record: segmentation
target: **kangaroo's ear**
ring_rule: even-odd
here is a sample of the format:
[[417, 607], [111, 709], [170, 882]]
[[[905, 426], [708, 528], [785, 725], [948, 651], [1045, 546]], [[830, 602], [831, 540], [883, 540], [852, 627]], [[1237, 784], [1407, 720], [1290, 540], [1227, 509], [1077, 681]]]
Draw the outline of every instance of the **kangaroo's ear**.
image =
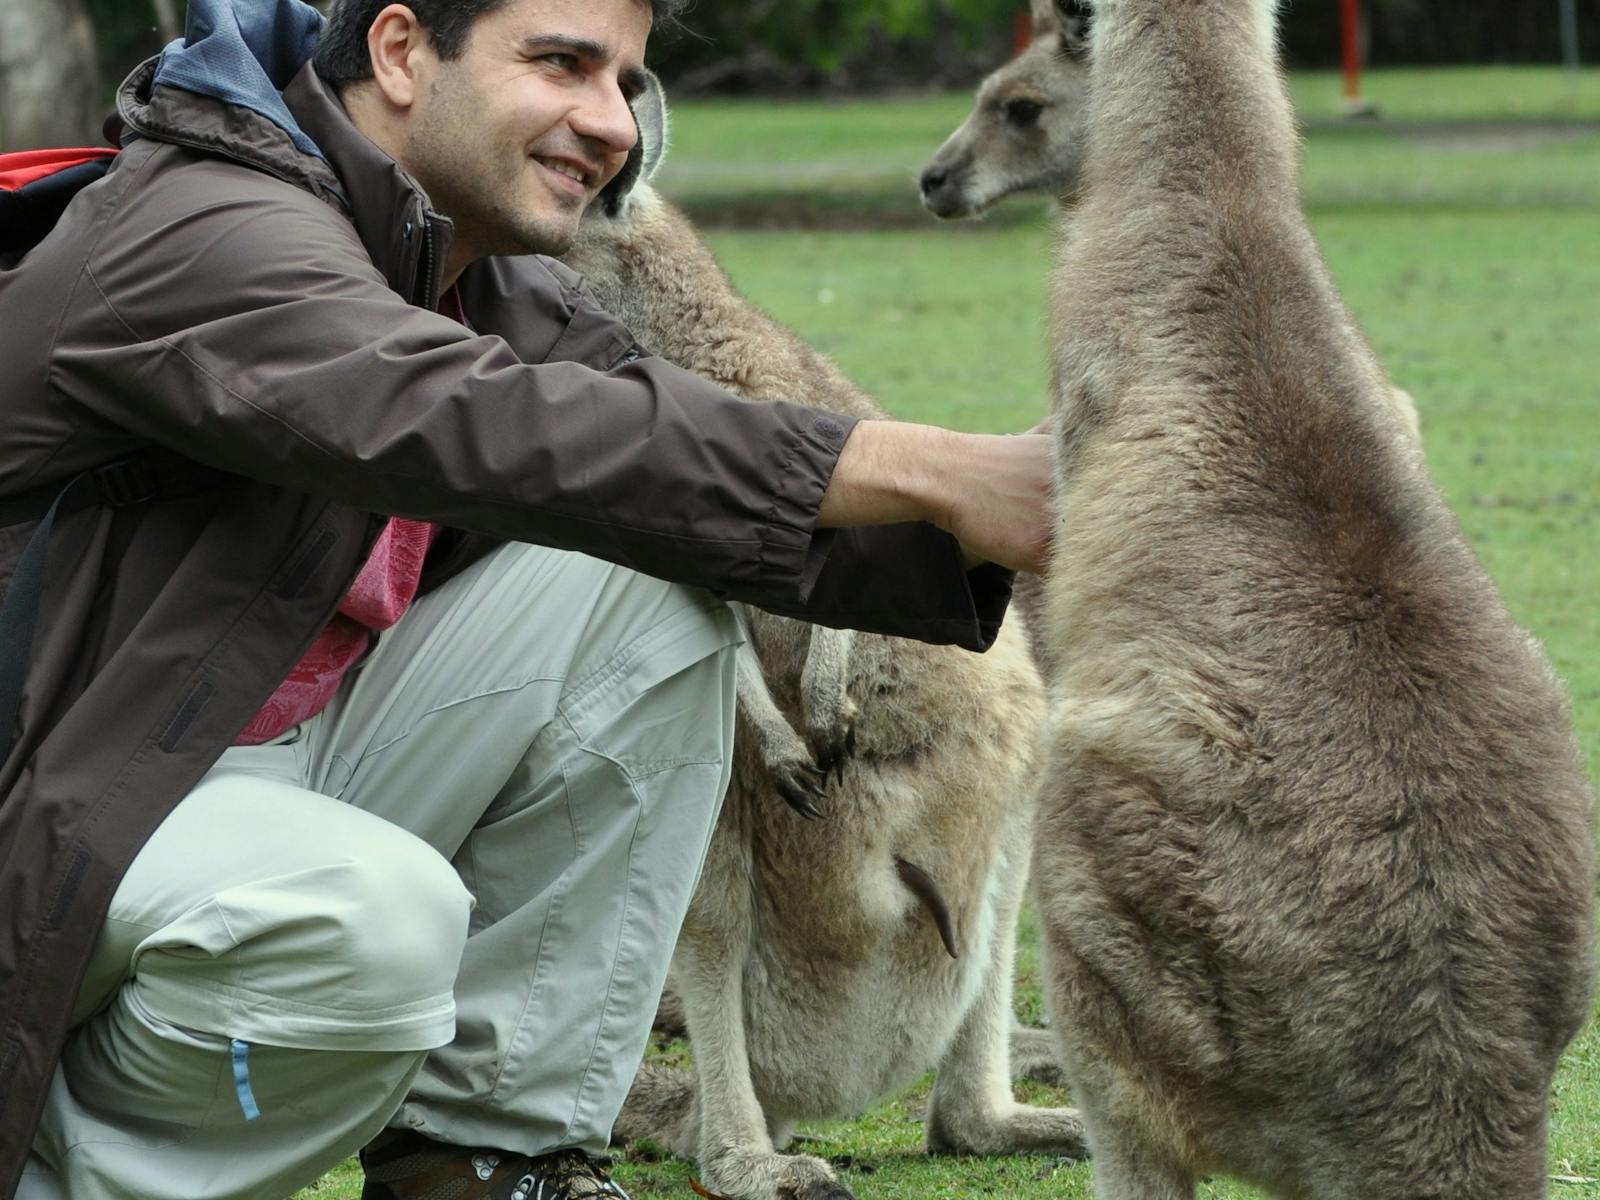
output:
[[1036, 40], [1052, 36], [1058, 31], [1058, 21], [1056, 0], [1030, 0], [1031, 35]]
[[1061, 52], [1069, 57], [1084, 56], [1089, 50], [1089, 31], [1091, 19], [1091, 4], [1084, 0], [1054, 0], [1055, 17]]
[[606, 217], [616, 218], [624, 212], [629, 194], [640, 183], [649, 183], [665, 155], [668, 136], [668, 112], [661, 83], [653, 72], [646, 71], [643, 89], [631, 105], [638, 132], [638, 138], [623, 168], [601, 193], [600, 201]]
[[654, 72], [645, 71], [645, 87], [634, 103], [633, 107], [639, 127], [642, 158], [641, 180], [647, 183], [651, 181], [665, 156], [668, 147], [669, 131], [669, 115], [663, 87]]

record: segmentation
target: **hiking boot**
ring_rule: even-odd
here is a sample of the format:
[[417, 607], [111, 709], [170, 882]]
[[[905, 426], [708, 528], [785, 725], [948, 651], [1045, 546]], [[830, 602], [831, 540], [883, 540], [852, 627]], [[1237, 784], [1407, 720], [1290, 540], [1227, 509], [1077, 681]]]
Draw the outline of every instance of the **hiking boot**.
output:
[[628, 1200], [627, 1193], [604, 1172], [611, 1160], [597, 1159], [578, 1149], [562, 1149], [535, 1157], [490, 1150], [475, 1150], [439, 1142], [412, 1131], [386, 1130], [361, 1151], [360, 1158], [366, 1179], [360, 1200], [588, 1200], [592, 1198]]

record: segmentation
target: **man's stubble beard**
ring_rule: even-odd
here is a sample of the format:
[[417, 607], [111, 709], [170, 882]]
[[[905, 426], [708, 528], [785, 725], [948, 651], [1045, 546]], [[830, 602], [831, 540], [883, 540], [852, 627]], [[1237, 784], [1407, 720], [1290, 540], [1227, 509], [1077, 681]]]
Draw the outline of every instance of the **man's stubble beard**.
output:
[[464, 177], [456, 176], [449, 181], [425, 188], [435, 209], [452, 220], [457, 241], [472, 248], [476, 256], [536, 254], [558, 256], [570, 248], [575, 240], [580, 213], [575, 211], [569, 220], [546, 220], [527, 215], [516, 201], [516, 189], [512, 180], [501, 180], [498, 188], [461, 186]]
[[470, 246], [475, 256], [534, 254], [559, 256], [573, 245], [585, 202], [552, 195], [552, 201], [562, 208], [562, 217], [544, 218], [528, 213], [522, 197], [529, 184], [527, 173], [544, 170], [526, 155], [518, 158], [484, 139], [478, 117], [484, 109], [470, 88], [442, 90], [436, 80], [429, 121], [413, 133], [407, 149], [411, 172], [426, 192], [433, 209], [451, 220], [457, 244]]

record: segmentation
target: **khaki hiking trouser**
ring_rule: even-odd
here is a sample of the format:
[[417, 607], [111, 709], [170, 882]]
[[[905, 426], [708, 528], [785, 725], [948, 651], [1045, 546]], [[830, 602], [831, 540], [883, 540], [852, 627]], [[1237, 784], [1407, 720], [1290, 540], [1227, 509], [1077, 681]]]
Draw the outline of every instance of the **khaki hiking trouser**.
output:
[[388, 1123], [461, 1145], [535, 1154], [559, 1147], [603, 1148], [643, 1051], [670, 955], [727, 786], [734, 717], [734, 617], [709, 595], [565, 552], [511, 545], [418, 602], [363, 662], [328, 709], [270, 746], [230, 749], [160, 827], [118, 888], [81, 996], [19, 1195], [25, 1200], [281, 1199], [351, 1154]]

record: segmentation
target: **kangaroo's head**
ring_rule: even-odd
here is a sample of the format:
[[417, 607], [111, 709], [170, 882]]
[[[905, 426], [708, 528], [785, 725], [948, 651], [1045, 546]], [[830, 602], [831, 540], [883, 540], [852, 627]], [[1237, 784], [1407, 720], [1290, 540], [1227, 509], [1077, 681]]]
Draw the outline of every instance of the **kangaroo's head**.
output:
[[1088, 100], [1088, 4], [1075, 0], [1032, 0], [1032, 41], [1028, 48], [983, 81], [970, 116], [945, 142], [921, 176], [922, 203], [938, 218], [959, 218], [979, 215], [1005, 196], [1026, 191], [1062, 196], [1076, 187], [1083, 151]]

